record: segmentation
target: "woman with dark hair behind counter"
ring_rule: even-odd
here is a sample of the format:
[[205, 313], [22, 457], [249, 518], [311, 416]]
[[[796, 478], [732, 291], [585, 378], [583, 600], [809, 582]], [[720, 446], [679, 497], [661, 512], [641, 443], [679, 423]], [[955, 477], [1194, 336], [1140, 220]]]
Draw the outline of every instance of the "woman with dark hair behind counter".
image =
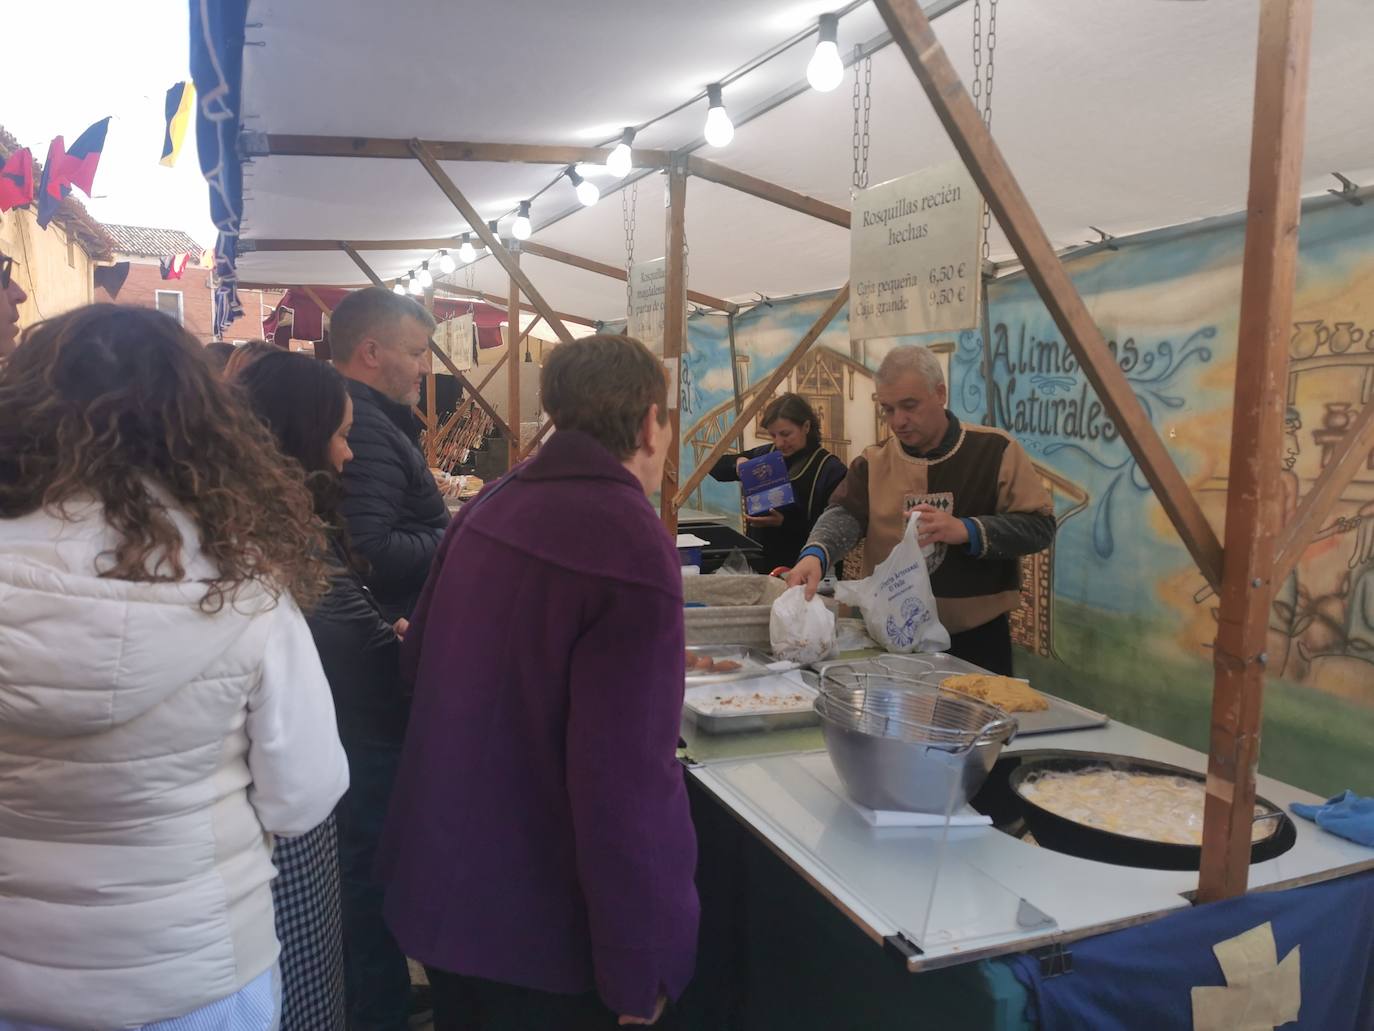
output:
[[773, 400], [764, 411], [761, 423], [772, 442], [738, 454], [726, 454], [713, 467], [710, 475], [719, 482], [738, 482], [740, 465], [776, 450], [784, 456], [796, 501], [759, 516], [745, 516], [746, 534], [762, 547], [762, 554], [750, 560], [756, 571], [765, 573], [794, 564], [819, 516], [825, 511], [832, 493], [847, 474], [845, 463], [821, 446], [821, 423], [810, 404], [798, 394], [786, 393]]

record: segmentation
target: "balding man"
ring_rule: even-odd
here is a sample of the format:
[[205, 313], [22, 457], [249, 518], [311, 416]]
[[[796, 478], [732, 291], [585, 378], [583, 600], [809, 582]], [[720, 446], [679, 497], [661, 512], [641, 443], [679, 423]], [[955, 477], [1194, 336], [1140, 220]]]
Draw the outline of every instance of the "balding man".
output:
[[910, 512], [920, 511], [919, 542], [936, 546], [927, 561], [941, 621], [951, 635], [950, 653], [991, 671], [1009, 676], [1012, 671], [1009, 613], [1020, 606], [1019, 558], [1048, 548], [1056, 529], [1051, 500], [1023, 447], [1000, 429], [961, 423], [946, 407], [948, 394], [939, 361], [925, 346], [903, 345], [888, 353], [876, 375], [876, 395], [880, 411], [893, 434], [885, 443], [866, 449], [853, 463], [815, 527], [788, 581], [813, 593], [828, 566], [841, 560], [863, 538], [863, 575], [868, 576], [900, 542]]
[[15, 263], [13, 259], [0, 250], [0, 362], [4, 361], [16, 349], [19, 333], [19, 306], [29, 298], [26, 292], [21, 288], [13, 273]]

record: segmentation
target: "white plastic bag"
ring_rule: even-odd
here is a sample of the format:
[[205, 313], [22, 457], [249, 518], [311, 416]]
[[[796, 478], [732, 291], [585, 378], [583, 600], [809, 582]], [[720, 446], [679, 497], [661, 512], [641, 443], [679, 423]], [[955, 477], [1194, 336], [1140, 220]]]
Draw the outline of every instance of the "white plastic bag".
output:
[[770, 615], [770, 639], [774, 655], [779, 659], [804, 664], [809, 664], [831, 657], [835, 652], [835, 614], [818, 598], [805, 600], [805, 587], [798, 586], [789, 589], [773, 602]]
[[913, 513], [901, 540], [889, 555], [868, 578], [857, 581], [839, 581], [836, 585], [836, 599], [842, 603], [857, 606], [862, 612], [868, 632], [881, 647], [892, 653], [933, 652], [946, 650], [950, 643], [949, 634], [940, 622], [922, 549], [917, 541], [918, 513]]

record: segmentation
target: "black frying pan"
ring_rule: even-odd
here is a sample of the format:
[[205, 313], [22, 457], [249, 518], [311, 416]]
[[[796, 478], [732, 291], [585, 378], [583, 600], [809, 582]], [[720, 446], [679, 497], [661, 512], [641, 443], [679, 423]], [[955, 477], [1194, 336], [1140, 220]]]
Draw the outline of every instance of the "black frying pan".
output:
[[[1073, 751], [1051, 752], [1041, 751], [1033, 758], [1027, 757], [1009, 774], [1008, 785], [1020, 807], [1026, 824], [1038, 844], [1046, 848], [1087, 859], [1134, 867], [1170, 870], [1196, 871], [1200, 868], [1201, 846], [1173, 844], [1128, 836], [1092, 827], [1066, 818], [1039, 806], [1021, 794], [1020, 787], [1031, 773], [1048, 771], [1069, 772], [1104, 766], [1128, 772], [1175, 776], [1205, 783], [1204, 775], [1181, 767], [1122, 755]], [[1251, 845], [1251, 864], [1263, 862], [1286, 852], [1296, 840], [1296, 830], [1288, 816], [1268, 800], [1256, 797], [1256, 805], [1280, 814], [1269, 821], [1276, 825], [1273, 831]]]

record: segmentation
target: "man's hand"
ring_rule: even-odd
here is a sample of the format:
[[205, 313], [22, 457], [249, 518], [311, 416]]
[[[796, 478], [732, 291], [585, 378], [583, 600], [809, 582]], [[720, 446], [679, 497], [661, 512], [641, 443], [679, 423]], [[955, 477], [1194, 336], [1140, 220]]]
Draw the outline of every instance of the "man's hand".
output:
[[619, 1016], [618, 1026], [649, 1026], [655, 1024], [661, 1017], [665, 1009], [667, 1000], [665, 996], [660, 995], [653, 1016], [649, 1019], [625, 1015]]
[[393, 625], [393, 631], [398, 639], [404, 640], [410, 624], [407, 618], [399, 618]]
[[927, 504], [914, 506], [912, 511], [920, 513], [918, 528], [918, 543], [923, 547], [937, 542], [952, 545], [967, 544], [969, 540], [968, 529], [961, 519]]
[[804, 586], [806, 600], [810, 601], [815, 595], [823, 575], [821, 561], [813, 555], [808, 555], [801, 558], [792, 569], [787, 578], [788, 587]]
[[777, 527], [782, 525], [784, 521], [784, 515], [776, 510], [772, 510], [762, 515], [754, 516], [746, 515], [744, 518], [747, 525], [759, 527]]

